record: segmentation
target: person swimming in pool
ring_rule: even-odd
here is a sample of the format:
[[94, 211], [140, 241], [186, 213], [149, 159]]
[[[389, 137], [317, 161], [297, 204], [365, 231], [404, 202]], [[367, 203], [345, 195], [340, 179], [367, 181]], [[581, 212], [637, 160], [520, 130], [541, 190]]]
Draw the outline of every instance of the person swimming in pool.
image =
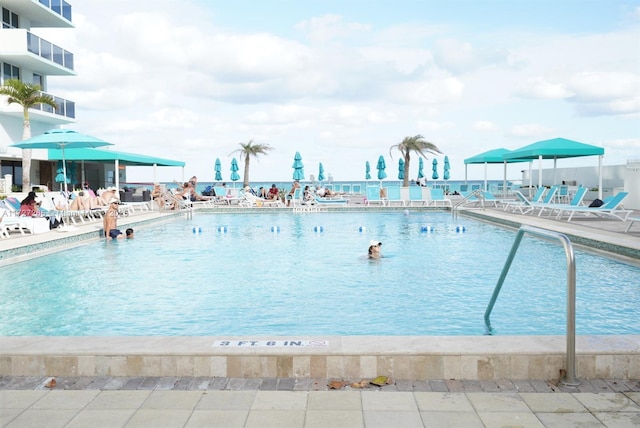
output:
[[369, 244], [368, 253], [368, 257], [371, 259], [376, 259], [381, 258], [383, 257], [380, 251], [382, 243], [380, 241], [376, 240], [372, 240]]

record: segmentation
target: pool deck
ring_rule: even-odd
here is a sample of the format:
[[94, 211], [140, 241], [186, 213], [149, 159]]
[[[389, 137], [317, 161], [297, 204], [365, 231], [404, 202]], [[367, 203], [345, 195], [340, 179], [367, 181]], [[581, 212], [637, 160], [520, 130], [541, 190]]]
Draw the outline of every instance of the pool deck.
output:
[[[0, 426], [108, 426], [341, 427], [513, 426], [534, 427], [599, 426], [613, 427], [640, 426], [640, 335], [576, 337], [576, 375], [579, 386], [565, 386], [557, 381], [565, 364], [565, 336], [399, 337], [297, 337], [293, 338], [233, 337], [0, 337]], [[625, 233], [628, 224], [617, 220], [583, 219], [568, 222], [504, 212], [497, 208], [460, 213], [460, 221], [467, 215], [513, 227], [525, 224], [562, 232], [579, 245], [597, 248], [635, 264], [640, 260], [640, 225]], [[81, 224], [74, 230], [12, 237], [0, 240], [0, 266], [99, 238], [100, 222]], [[173, 213], [141, 212], [119, 220], [119, 227], [131, 225], [137, 228], [174, 217]], [[347, 384], [381, 375], [392, 377], [392, 384], [359, 390]], [[332, 380], [346, 381], [347, 386], [331, 391], [327, 385]], [[58, 380], [55, 389], [44, 386], [52, 376]]]

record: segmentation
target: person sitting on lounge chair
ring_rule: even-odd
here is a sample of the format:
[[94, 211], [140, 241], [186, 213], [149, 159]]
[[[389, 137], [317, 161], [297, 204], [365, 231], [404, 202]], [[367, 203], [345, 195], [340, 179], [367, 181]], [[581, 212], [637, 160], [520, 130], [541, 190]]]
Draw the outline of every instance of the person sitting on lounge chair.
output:
[[269, 190], [267, 195], [267, 199], [272, 200], [276, 200], [278, 199], [279, 191], [275, 184], [272, 184], [272, 186]]
[[25, 216], [30, 217], [35, 216], [39, 214], [38, 204], [36, 194], [34, 191], [29, 192], [27, 197], [22, 200], [20, 204], [19, 216]]
[[[290, 204], [290, 202], [294, 197], [296, 190], [296, 189], [300, 188], [300, 184], [298, 180], [295, 180], [291, 188], [286, 197], [287, 201], [287, 206], [291, 205]], [[307, 189], [310, 186], [306, 186]]]

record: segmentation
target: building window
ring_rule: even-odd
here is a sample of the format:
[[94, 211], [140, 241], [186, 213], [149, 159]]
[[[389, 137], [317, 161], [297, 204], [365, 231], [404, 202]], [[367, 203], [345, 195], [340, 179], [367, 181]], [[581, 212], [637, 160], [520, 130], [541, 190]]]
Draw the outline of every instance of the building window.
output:
[[35, 73], [33, 73], [33, 83], [34, 85], [38, 85], [42, 90], [45, 90], [43, 80], [43, 76], [39, 74]]
[[3, 7], [2, 10], [2, 28], [19, 28], [19, 19], [17, 14], [10, 11], [10, 10]]
[[10, 79], [15, 79], [20, 80], [20, 68], [16, 66], [14, 66], [8, 63], [3, 63], [3, 83]]

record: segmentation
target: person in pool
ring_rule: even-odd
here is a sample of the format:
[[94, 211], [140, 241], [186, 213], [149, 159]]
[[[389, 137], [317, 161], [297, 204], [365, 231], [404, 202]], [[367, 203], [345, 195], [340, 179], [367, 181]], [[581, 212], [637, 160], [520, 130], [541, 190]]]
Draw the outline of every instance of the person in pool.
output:
[[372, 240], [369, 244], [368, 253], [368, 257], [372, 259], [377, 259], [382, 257], [382, 255], [380, 252], [381, 247], [382, 243], [381, 242], [376, 240]]

